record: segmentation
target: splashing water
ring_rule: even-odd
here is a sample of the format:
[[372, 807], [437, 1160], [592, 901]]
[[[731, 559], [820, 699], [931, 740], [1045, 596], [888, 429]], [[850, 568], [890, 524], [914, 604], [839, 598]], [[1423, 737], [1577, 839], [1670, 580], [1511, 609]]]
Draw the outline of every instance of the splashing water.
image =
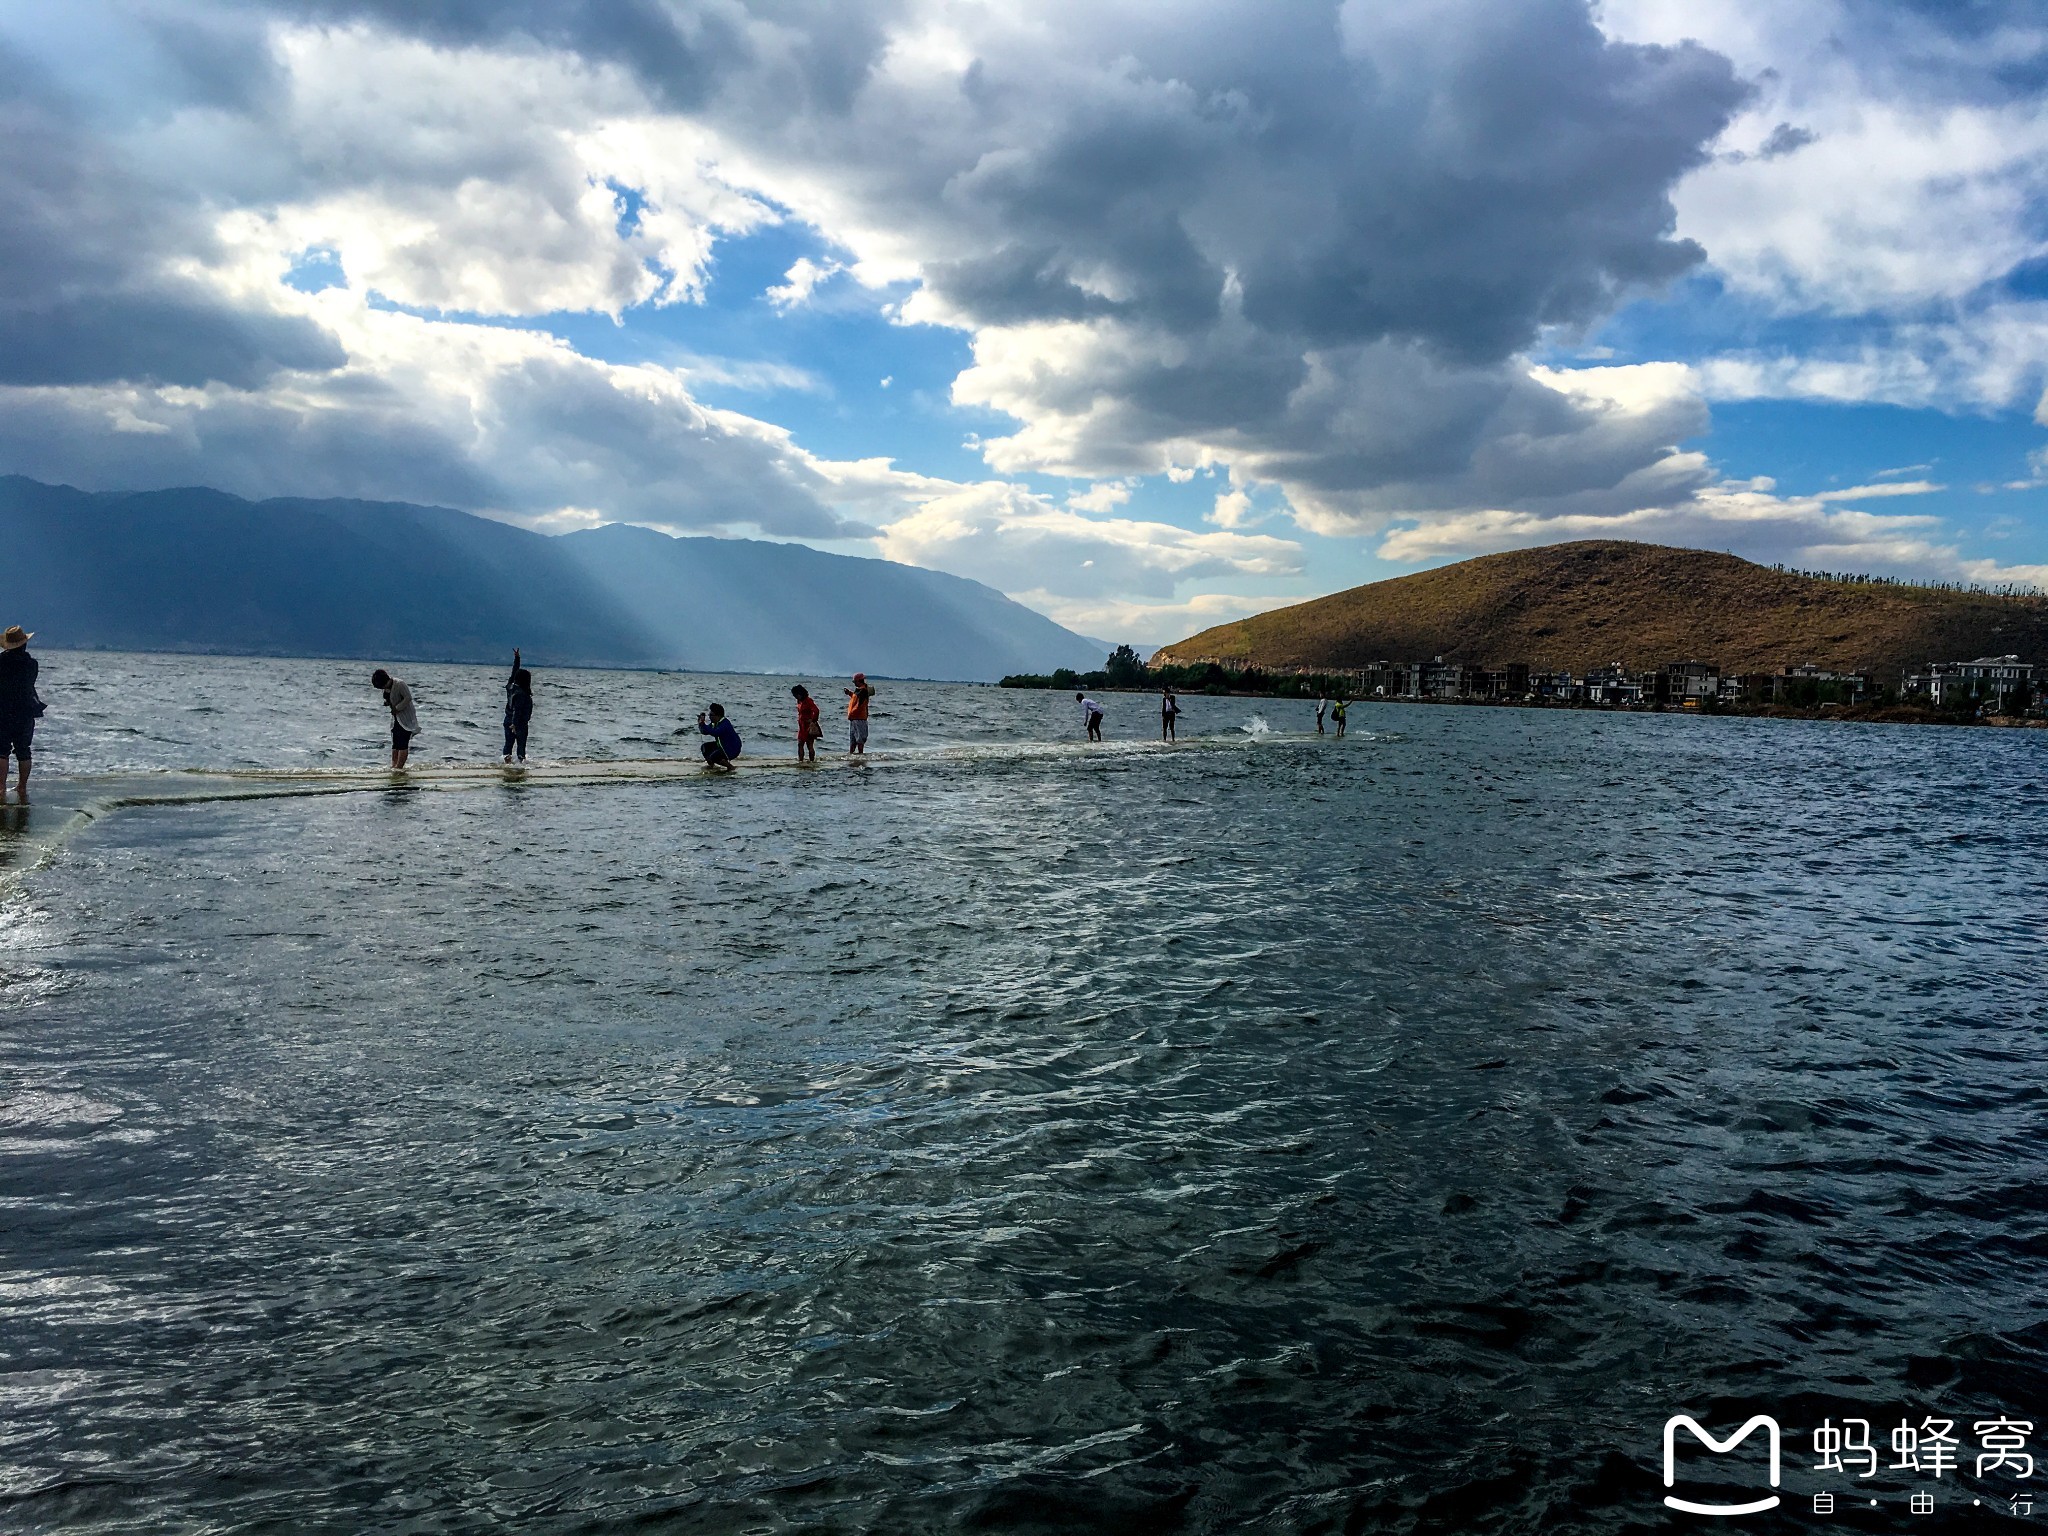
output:
[[1271, 727], [1263, 715], [1254, 714], [1250, 719], [1241, 729], [1249, 736], [1255, 739], [1265, 737], [1271, 733]]

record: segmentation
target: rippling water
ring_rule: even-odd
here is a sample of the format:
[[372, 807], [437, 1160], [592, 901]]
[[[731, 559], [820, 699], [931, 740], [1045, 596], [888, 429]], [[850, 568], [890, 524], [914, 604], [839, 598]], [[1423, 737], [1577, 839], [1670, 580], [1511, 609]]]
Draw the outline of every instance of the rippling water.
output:
[[[1788, 1505], [1819, 1487], [1804, 1436], [1826, 1414], [2016, 1413], [2048, 1411], [2043, 1005], [2048, 735], [2007, 732], [1361, 705], [1345, 742], [1306, 736], [1308, 706], [1195, 699], [1180, 751], [1149, 750], [1150, 703], [1115, 697], [1107, 748], [1082, 748], [1070, 698], [886, 683], [870, 769], [587, 786], [512, 781], [279, 799], [137, 805], [91, 822], [0, 897], [0, 1529], [88, 1531], [1630, 1530], [1662, 1527], [1659, 1430], [1671, 1412], [1784, 1419]], [[115, 777], [183, 767], [321, 768], [378, 760], [380, 715], [354, 664], [125, 659], [46, 657], [45, 818]], [[785, 680], [544, 673], [538, 756], [687, 754], [669, 731], [713, 695], [735, 707], [752, 752], [787, 753]], [[496, 674], [417, 668], [428, 758], [495, 757]], [[1905, 1473], [1884, 1472], [1860, 1529], [1907, 1525]], [[2004, 1504], [2011, 1485], [1966, 1469], [1942, 1497]]]

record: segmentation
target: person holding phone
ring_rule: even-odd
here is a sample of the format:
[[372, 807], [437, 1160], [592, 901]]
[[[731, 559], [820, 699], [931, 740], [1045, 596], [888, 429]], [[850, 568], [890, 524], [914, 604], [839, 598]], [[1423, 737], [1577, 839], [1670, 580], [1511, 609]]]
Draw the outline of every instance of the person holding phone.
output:
[[700, 712], [697, 717], [697, 727], [700, 734], [709, 738], [700, 745], [708, 769], [729, 773], [736, 771], [735, 762], [742, 754], [742, 742], [736, 728], [727, 717], [722, 703], [711, 703], [707, 712]]
[[520, 649], [515, 648], [510, 674], [505, 687], [506, 699], [503, 723], [504, 727], [503, 763], [513, 764], [515, 751], [519, 765], [525, 763], [530, 722], [533, 710], [533, 681], [531, 672], [522, 665]]
[[849, 734], [849, 755], [864, 755], [869, 736], [870, 703], [876, 691], [867, 681], [864, 673], [857, 672], [853, 675], [852, 686], [843, 690], [847, 696], [846, 714]]

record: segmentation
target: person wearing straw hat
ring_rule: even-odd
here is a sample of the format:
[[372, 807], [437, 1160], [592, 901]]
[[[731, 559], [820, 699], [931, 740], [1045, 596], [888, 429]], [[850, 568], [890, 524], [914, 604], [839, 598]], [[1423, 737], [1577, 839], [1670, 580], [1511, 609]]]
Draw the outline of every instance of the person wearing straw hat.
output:
[[34, 726], [43, 708], [35, 686], [40, 664], [26, 648], [32, 633], [15, 624], [0, 634], [0, 798], [4, 798], [6, 768], [10, 755], [17, 763], [17, 801], [28, 805]]

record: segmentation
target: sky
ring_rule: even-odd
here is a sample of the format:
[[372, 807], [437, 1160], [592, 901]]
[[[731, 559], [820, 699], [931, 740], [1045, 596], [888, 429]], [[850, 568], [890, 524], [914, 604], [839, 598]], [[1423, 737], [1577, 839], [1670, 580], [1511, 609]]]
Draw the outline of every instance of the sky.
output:
[[615, 520], [878, 555], [980, 579], [1085, 634], [1151, 647], [1245, 614], [1475, 554], [1610, 536], [1731, 551], [1769, 564], [2048, 587], [2048, 7], [1991, 0], [1041, 0], [294, 0], [0, 0], [0, 470], [102, 491], [207, 484], [244, 495], [350, 496], [451, 505], [551, 532]]

